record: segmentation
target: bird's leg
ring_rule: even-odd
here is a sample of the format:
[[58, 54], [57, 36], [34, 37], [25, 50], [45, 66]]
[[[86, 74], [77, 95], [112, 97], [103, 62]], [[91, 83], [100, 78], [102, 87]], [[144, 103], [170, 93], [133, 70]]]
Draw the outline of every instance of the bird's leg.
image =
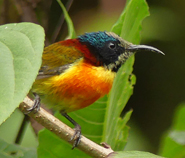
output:
[[79, 144], [81, 137], [81, 126], [76, 122], [68, 115], [66, 114], [68, 113], [62, 112], [60, 113], [67, 119], [75, 126], [74, 130], [75, 132], [71, 139], [70, 140], [70, 141], [74, 140], [74, 143], [72, 148], [73, 150], [76, 146], [77, 148], [78, 143]]
[[33, 106], [31, 108], [27, 109], [27, 113], [26, 114], [30, 113], [31, 112], [35, 109], [37, 113], [40, 109], [40, 104], [41, 106], [40, 99], [40, 98], [38, 94], [34, 93], [33, 92], [34, 97], [35, 97]]

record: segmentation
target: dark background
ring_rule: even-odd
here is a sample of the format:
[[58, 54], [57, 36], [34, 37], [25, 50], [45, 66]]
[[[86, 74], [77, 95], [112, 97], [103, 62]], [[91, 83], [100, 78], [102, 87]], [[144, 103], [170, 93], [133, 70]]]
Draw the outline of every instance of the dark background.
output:
[[[155, 152], [157, 151], [161, 137], [170, 127], [175, 108], [181, 103], [185, 101], [184, 69], [185, 65], [184, 58], [185, 60], [185, 35], [184, 31], [185, 23], [184, 17], [185, 13], [185, 1], [179, 0], [147, 0], [150, 10], [151, 15], [144, 20], [142, 33], [141, 35], [142, 39], [141, 43], [153, 46], [163, 51], [167, 55], [163, 56], [153, 53], [140, 53], [136, 54], [134, 69], [133, 73], [137, 76], [137, 82], [134, 89], [134, 93], [127, 105], [125, 111], [133, 108], [134, 110], [130, 123], [131, 129], [131, 133], [136, 127], [139, 132], [135, 134], [138, 135], [144, 136], [143, 140], [150, 144], [148, 150]], [[67, 34], [67, 27], [65, 22], [63, 23], [63, 18], [61, 14], [61, 9], [55, 0], [0, 0], [0, 24], [27, 21], [37, 23], [43, 26], [46, 32], [46, 45], [65, 38]], [[71, 6], [71, 1], [63, 0], [61, 1], [69, 8], [69, 13], [74, 23], [76, 29], [77, 35], [81, 34], [85, 32], [110, 30], [112, 25], [116, 22], [125, 5], [125, 0], [74, 0]], [[135, 136], [131, 134], [131, 138]]]

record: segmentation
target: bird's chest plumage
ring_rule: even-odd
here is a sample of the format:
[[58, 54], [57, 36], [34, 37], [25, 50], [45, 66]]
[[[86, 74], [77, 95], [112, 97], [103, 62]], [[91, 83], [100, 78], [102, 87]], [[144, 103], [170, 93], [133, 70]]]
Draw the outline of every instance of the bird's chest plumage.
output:
[[91, 104], [104, 95], [109, 93], [110, 90], [115, 76], [115, 73], [105, 69], [104, 67], [97, 67], [83, 61], [84, 60], [79, 60], [78, 62], [73, 65], [62, 74], [57, 76], [51, 77], [50, 81], [47, 80], [47, 83], [45, 83], [47, 86], [47, 90], [49, 90], [49, 94], [52, 96], [48, 95], [48, 97], [56, 97], [52, 99], [46, 97], [47, 100], [54, 100], [52, 101], [54, 102], [50, 104], [57, 104], [52, 106], [56, 106], [56, 109], [61, 110], [68, 112], [83, 108]]

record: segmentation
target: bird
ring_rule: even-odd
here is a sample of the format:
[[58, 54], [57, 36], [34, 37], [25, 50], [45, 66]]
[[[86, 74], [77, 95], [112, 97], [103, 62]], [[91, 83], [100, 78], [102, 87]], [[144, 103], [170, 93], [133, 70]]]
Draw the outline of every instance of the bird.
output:
[[150, 46], [144, 45], [135, 45], [123, 39], [119, 36], [112, 32], [101, 31], [97, 32], [86, 33], [74, 39], [68, 39], [61, 41], [57, 42], [46, 47], [43, 52], [42, 60], [42, 64], [37, 77], [33, 85], [31, 90], [35, 97], [34, 104], [32, 108], [28, 109], [29, 113], [35, 109], [39, 110], [40, 106], [40, 102], [44, 103], [48, 107], [55, 110], [59, 110], [62, 115], [71, 122], [74, 126], [74, 134], [71, 140], [75, 140], [72, 149], [73, 149], [79, 144], [81, 136], [81, 126], [67, 114], [70, 112], [75, 111], [86, 107], [92, 104], [97, 100], [107, 94], [108, 94], [111, 89], [115, 76], [119, 69], [127, 60], [130, 56], [136, 52], [145, 51], [149, 51], [158, 53], [164, 55], [164, 53], [156, 48]]

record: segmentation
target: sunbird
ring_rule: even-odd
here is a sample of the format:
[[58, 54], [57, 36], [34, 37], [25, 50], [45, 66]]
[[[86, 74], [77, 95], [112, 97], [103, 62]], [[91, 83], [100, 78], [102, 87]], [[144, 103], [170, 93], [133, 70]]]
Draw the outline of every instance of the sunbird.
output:
[[31, 111], [36, 108], [38, 111], [40, 107], [40, 100], [46, 105], [50, 108], [55, 110], [59, 110], [61, 114], [65, 117], [75, 126], [74, 130], [75, 130], [74, 134], [71, 140], [74, 140], [73, 149], [77, 146], [80, 141], [81, 135], [81, 129], [80, 125], [71, 118], [67, 113], [84, 108], [90, 105], [100, 98], [109, 93], [113, 83], [113, 81], [119, 69], [126, 61], [130, 56], [136, 52], [143, 51], [150, 51], [159, 53], [164, 55], [163, 52], [153, 47], [144, 45], [135, 45], [126, 41], [119, 36], [112, 32], [100, 32], [85, 33], [84, 35], [81, 35], [74, 39], [69, 39], [55, 43], [46, 47], [45, 47], [42, 58], [42, 65], [36, 80], [35, 81], [32, 88], [32, 91], [35, 96], [34, 106], [28, 110]]

